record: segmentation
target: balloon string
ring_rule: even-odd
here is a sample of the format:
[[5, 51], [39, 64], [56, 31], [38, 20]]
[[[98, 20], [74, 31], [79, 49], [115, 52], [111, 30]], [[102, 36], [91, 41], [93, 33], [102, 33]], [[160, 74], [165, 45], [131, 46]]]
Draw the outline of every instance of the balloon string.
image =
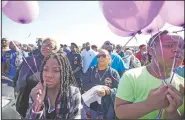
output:
[[[154, 59], [153, 59], [155, 63], [155, 64], [157, 67], [159, 72], [159, 76], [161, 79], [162, 81], [163, 79], [161, 74], [160, 65], [159, 67], [159, 62]], [[155, 57], [156, 55], [157, 57], [157, 54], [154, 48]]]
[[159, 112], [157, 119], [160, 119], [162, 115], [163, 109], [160, 109]]
[[[153, 68], [154, 67], [151, 67], [153, 72], [157, 75], [155, 76], [157, 76], [162, 80], [164, 84], [167, 84], [165, 80], [162, 76], [160, 71], [159, 62], [158, 62], [154, 59], [153, 59], [156, 66], [157, 66], [159, 72], [159, 76], [157, 73]], [[157, 57], [157, 54], [154, 48], [155, 57], [156, 55]], [[151, 35], [152, 37], [152, 32]]]
[[25, 58], [24, 56], [23, 58], [28, 66], [32, 72], [33, 73], [34, 73], [33, 69], [31, 67], [28, 63], [26, 59]]
[[[33, 61], [34, 59], [34, 64], [36, 68], [37, 73], [38, 73], [38, 69], [37, 66], [35, 58], [32, 52]], [[39, 81], [39, 77], [38, 74], [37, 75], [36, 73], [36, 77]]]
[[[160, 46], [162, 57], [163, 63], [165, 64], [164, 57], [164, 55], [162, 45], [161, 38], [161, 34], [159, 34], [159, 40]], [[164, 76], [166, 79], [166, 74], [165, 65], [164, 66], [163, 68]]]
[[[134, 52], [135, 55], [137, 49], [136, 48], [136, 47], [138, 43], [138, 41], [136, 37], [134, 35], [135, 41], [136, 39], [136, 44]], [[139, 34], [138, 33], [138, 35], [139, 35]]]
[[[164, 62], [163, 50], [162, 50], [161, 40], [158, 41], [160, 42], [160, 48], [162, 53], [162, 59], [164, 64], [166, 64]], [[160, 119], [162, 115], [163, 109], [161, 109], [159, 111], [157, 119]], [[166, 78], [166, 72], [165, 72], [165, 67], [163, 67], [163, 70], [165, 72], [165, 78]], [[163, 81], [165, 81], [165, 79]], [[165, 66], [165, 65], [164, 65]]]
[[34, 59], [34, 64], [36, 68], [36, 69], [38, 73], [38, 70], [35, 58], [32, 52], [33, 61]]
[[19, 49], [17, 50], [21, 52], [19, 53], [21, 53], [23, 58], [30, 69], [33, 73], [34, 73], [34, 72], [28, 63], [23, 54], [17, 46], [14, 42], [13, 40], [12, 42], [16, 48], [17, 49]]
[[131, 37], [123, 47], [124, 48], [135, 36], [135, 35]]
[[[161, 48], [163, 62], [165, 65], [164, 60], [163, 51], [161, 41], [161, 35], [159, 33], [158, 37], [159, 36], [160, 50]], [[158, 114], [157, 119], [160, 119], [162, 115], [163, 109], [160, 109]], [[165, 79], [163, 79], [162, 79], [161, 70], [160, 72], [159, 62], [158, 64], [159, 72], [162, 80], [164, 81], [164, 83], [166, 83]], [[165, 66], [163, 69], [165, 73], [165, 77], [166, 77]], [[159, 28], [157, 26], [157, 28], [159, 32]], [[156, 55], [156, 50], [155, 53]]]

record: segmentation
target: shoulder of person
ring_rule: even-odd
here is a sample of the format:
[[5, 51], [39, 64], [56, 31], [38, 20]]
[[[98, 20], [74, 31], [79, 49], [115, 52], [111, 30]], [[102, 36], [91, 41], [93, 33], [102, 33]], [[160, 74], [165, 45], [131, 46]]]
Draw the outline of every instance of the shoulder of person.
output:
[[76, 53], [77, 56], [80, 57], [81, 57], [81, 54], [80, 53]]
[[81, 60], [81, 56], [82, 55], [78, 54], [76, 55], [79, 60]]
[[114, 75], [117, 75], [115, 74], [119, 75], [119, 74], [116, 69], [115, 69], [111, 67], [110, 68], [110, 73]]
[[40, 57], [38, 56], [29, 56], [23, 59], [23, 64], [27, 64], [27, 62], [30, 66], [30, 62], [34, 62], [34, 58], [36, 60]]
[[176, 71], [179, 71], [184, 70], [184, 66], [180, 66], [176, 68]]
[[68, 56], [67, 57], [72, 55], [72, 53], [70, 52], [64, 55]]
[[14, 52], [12, 50], [8, 50], [4, 52], [4, 54], [8, 54], [6, 53], [10, 54]]
[[174, 75], [172, 83], [174, 87], [178, 90], [180, 90], [179, 86], [180, 84], [184, 85], [184, 78], [179, 75], [176, 73], [174, 73]]
[[[4, 52], [2, 57], [6, 57], [10, 57], [11, 53], [12, 55], [11, 50], [6, 51]], [[8, 55], [9, 56], [7, 56], [7, 55]]]
[[183, 82], [184, 84], [184, 78], [176, 73], [174, 73], [174, 78], [175, 82], [182, 83]]
[[94, 71], [96, 70], [96, 66], [91, 66], [93, 67], [89, 67], [86, 73], [85, 74], [85, 75], [89, 75], [90, 74]]
[[[29, 56], [25, 58], [26, 61], [30, 61], [33, 60], [33, 56]], [[35, 55], [34, 57], [36, 57]]]
[[111, 53], [111, 57], [119, 59], [123, 59], [116, 53]]
[[115, 69], [110, 66], [110, 68], [109, 66], [110, 72], [114, 73], [117, 72]]
[[98, 66], [93, 66], [89, 68], [91, 71], [95, 70], [97, 67]]
[[80, 94], [80, 92], [79, 88], [74, 86], [70, 86], [70, 92], [73, 98], [74, 95]]
[[90, 49], [89, 51], [94, 54], [98, 53], [94, 51], [95, 50]]
[[142, 67], [133, 68], [126, 71], [125, 72], [124, 74], [131, 76], [138, 76], [142, 74], [143, 74], [147, 73], [143, 71], [146, 70], [146, 66], [142, 66]]

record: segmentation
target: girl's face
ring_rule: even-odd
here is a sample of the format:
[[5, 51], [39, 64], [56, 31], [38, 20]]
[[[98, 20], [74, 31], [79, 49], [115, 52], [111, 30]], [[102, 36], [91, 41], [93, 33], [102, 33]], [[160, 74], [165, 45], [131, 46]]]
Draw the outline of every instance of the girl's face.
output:
[[45, 81], [48, 88], [56, 88], [59, 84], [60, 86], [60, 67], [57, 60], [54, 58], [49, 58], [43, 68], [43, 72], [42, 77], [43, 75], [43, 80]]
[[[159, 64], [164, 65], [166, 66], [164, 67], [171, 68], [174, 60], [175, 58], [175, 63], [176, 63], [174, 67], [176, 67], [180, 65], [180, 63], [182, 63], [184, 56], [184, 41], [180, 36], [170, 35], [165, 35], [161, 36], [161, 44], [159, 40], [156, 44], [156, 47], [154, 47], [155, 50], [153, 51], [157, 51], [156, 52], [155, 60], [156, 58], [159, 63]], [[160, 45], [163, 47], [161, 49]], [[155, 53], [153, 53], [154, 54], [155, 56]], [[163, 60], [164, 57], [164, 62]], [[163, 56], [162, 54], [163, 52]]]

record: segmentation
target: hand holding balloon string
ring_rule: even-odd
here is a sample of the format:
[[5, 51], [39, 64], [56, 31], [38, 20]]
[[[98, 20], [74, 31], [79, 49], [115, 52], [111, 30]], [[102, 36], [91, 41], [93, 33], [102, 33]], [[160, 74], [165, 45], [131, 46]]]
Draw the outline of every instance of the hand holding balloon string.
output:
[[46, 88], [46, 82], [43, 83], [43, 88], [38, 90], [37, 93], [37, 97], [35, 101], [34, 102], [34, 110], [35, 112], [39, 112], [44, 103], [44, 101], [46, 94], [46, 90], [47, 86]]
[[182, 100], [184, 92], [182, 91], [184, 91], [184, 87], [182, 85], [178, 86], [180, 87], [180, 92], [174, 87], [173, 86], [169, 84], [170, 85], [166, 86], [162, 84], [159, 88], [156, 88], [150, 91], [150, 92], [147, 99], [146, 100], [146, 104], [150, 105], [150, 106], [152, 110], [156, 110], [165, 108], [165, 112], [173, 114], [177, 109], [178, 107], [182, 105]]

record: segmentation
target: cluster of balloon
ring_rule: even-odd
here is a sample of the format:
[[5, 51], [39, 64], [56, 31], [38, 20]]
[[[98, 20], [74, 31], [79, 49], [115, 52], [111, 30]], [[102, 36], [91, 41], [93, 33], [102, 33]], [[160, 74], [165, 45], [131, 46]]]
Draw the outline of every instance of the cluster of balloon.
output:
[[158, 31], [163, 27], [166, 22], [164, 21], [160, 15], [158, 15], [158, 16], [154, 18], [154, 19], [148, 26], [141, 30], [141, 33], [144, 34], [152, 34]]
[[184, 26], [184, 1], [100, 1], [100, 5], [103, 12], [103, 14], [108, 23], [108, 26], [112, 32], [120, 36], [125, 37], [132, 36], [136, 34], [152, 34], [156, 32], [162, 28], [166, 22], [176, 26]]
[[163, 6], [160, 12], [161, 17], [167, 22], [175, 26], [185, 27], [184, 26], [184, 1], [166, 1]]
[[15, 22], [22, 24], [28, 24], [32, 22], [38, 18], [39, 12], [39, 6], [37, 1], [7, 1], [9, 2], [5, 1], [2, 1], [2, 10], [5, 15], [10, 19]]
[[111, 32], [112, 32], [119, 36], [124, 37], [134, 36], [136, 33], [130, 32], [128, 32], [120, 30], [109, 23], [108, 24], [109, 29], [110, 27]]

